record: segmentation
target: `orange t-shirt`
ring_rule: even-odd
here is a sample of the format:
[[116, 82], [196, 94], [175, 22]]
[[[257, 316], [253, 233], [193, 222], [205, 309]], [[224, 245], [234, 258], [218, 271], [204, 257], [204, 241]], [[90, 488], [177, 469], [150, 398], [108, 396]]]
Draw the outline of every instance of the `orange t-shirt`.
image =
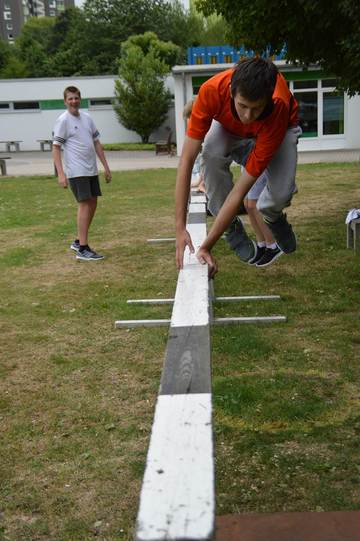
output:
[[255, 138], [255, 144], [248, 158], [245, 166], [248, 173], [257, 178], [265, 169], [281, 143], [289, 126], [294, 126], [298, 125], [297, 103], [290, 91], [283, 76], [279, 72], [273, 96], [273, 108], [270, 114], [264, 118], [245, 125], [233, 114], [231, 106], [230, 84], [233, 69], [229, 69], [214, 76], [208, 80], [201, 86], [193, 107], [186, 134], [193, 139], [203, 140], [210, 127], [212, 120], [217, 120], [227, 130], [237, 136], [247, 138]]

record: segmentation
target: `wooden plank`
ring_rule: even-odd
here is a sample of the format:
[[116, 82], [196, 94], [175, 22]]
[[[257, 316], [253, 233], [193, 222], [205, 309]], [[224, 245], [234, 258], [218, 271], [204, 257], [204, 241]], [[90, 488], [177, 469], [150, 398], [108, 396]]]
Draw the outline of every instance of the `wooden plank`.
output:
[[[169, 336], [162, 375], [159, 395], [157, 401], [140, 500], [135, 541], [209, 541], [214, 537], [215, 506], [212, 419], [210, 359], [210, 333], [208, 268], [197, 261], [196, 255], [185, 249], [183, 269], [179, 272], [170, 325]], [[205, 202], [191, 206], [187, 226], [196, 251], [206, 237], [206, 221]]]
[[137, 522], [136, 541], [148, 541], [189, 540], [204, 541], [211, 540], [213, 536], [215, 507], [214, 492], [214, 472], [212, 450], [213, 444], [212, 440], [211, 419], [212, 410], [210, 394], [179, 394], [175, 395], [162, 395], [158, 397], [141, 496]]
[[210, 346], [210, 332], [209, 325], [205, 326], [177, 327], [172, 327], [170, 330], [160, 388], [160, 394], [211, 393]]
[[207, 266], [198, 264], [194, 263], [188, 263], [179, 273], [172, 315], [171, 322], [171, 327], [203, 326], [209, 324], [208, 289], [208, 273]]

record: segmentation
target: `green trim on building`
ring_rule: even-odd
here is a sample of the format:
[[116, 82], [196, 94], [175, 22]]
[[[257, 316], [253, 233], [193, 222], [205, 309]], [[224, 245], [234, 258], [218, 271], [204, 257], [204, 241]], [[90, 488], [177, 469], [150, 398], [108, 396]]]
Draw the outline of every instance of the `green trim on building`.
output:
[[329, 74], [322, 70], [315, 70], [293, 71], [286, 71], [280, 70], [284, 77], [287, 81], [308, 80], [316, 80], [328, 78], [335, 78]]
[[[63, 100], [55, 99], [53, 100], [39, 100], [41, 110], [64, 110], [67, 108], [66, 107]], [[87, 99], [83, 99], [82, 98], [80, 107], [83, 108], [87, 109], [88, 107], [88, 99], [86, 98]]]
[[[335, 77], [328, 74], [328, 73], [322, 70], [313, 70], [291, 71], [287, 71], [280, 69], [281, 72], [287, 81], [313, 80], [326, 79], [331, 78]], [[209, 75], [207, 76], [192, 76], [192, 86], [196, 95], [201, 85], [214, 75]]]

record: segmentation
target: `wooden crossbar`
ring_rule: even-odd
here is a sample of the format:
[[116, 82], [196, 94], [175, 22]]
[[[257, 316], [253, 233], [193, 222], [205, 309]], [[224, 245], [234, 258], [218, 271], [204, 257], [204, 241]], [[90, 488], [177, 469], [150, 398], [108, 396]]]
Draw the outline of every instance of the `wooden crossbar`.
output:
[[[195, 255], [186, 250], [184, 258], [184, 267], [179, 273], [159, 394], [156, 405], [140, 500], [135, 537], [135, 541], [206, 541], [212, 539], [214, 533], [215, 503], [210, 358], [210, 302], [207, 267], [199, 263]], [[206, 221], [205, 198], [192, 196], [188, 217], [187, 227], [196, 250], [206, 237]]]

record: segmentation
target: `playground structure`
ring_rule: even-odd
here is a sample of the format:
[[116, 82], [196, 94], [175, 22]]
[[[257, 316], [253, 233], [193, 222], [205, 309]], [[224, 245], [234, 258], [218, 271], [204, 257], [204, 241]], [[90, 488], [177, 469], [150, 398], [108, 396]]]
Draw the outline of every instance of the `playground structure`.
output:
[[[196, 256], [187, 249], [184, 255], [184, 268], [180, 270], [174, 299], [151, 299], [129, 300], [128, 303], [152, 303], [156, 304], [173, 303], [172, 320], [124, 320], [115, 322], [116, 328], [156, 325], [170, 325], [170, 329], [160, 387], [155, 413], [140, 499], [135, 541], [203, 541], [213, 539], [215, 530], [215, 503], [210, 352], [210, 324], [285, 322], [285, 316], [213, 318], [213, 301], [277, 300], [281, 297], [276, 295], [229, 297], [215, 297], [212, 284], [208, 279], [208, 268], [197, 260]], [[196, 251], [206, 237], [206, 197], [193, 192], [188, 212], [187, 227]]]

